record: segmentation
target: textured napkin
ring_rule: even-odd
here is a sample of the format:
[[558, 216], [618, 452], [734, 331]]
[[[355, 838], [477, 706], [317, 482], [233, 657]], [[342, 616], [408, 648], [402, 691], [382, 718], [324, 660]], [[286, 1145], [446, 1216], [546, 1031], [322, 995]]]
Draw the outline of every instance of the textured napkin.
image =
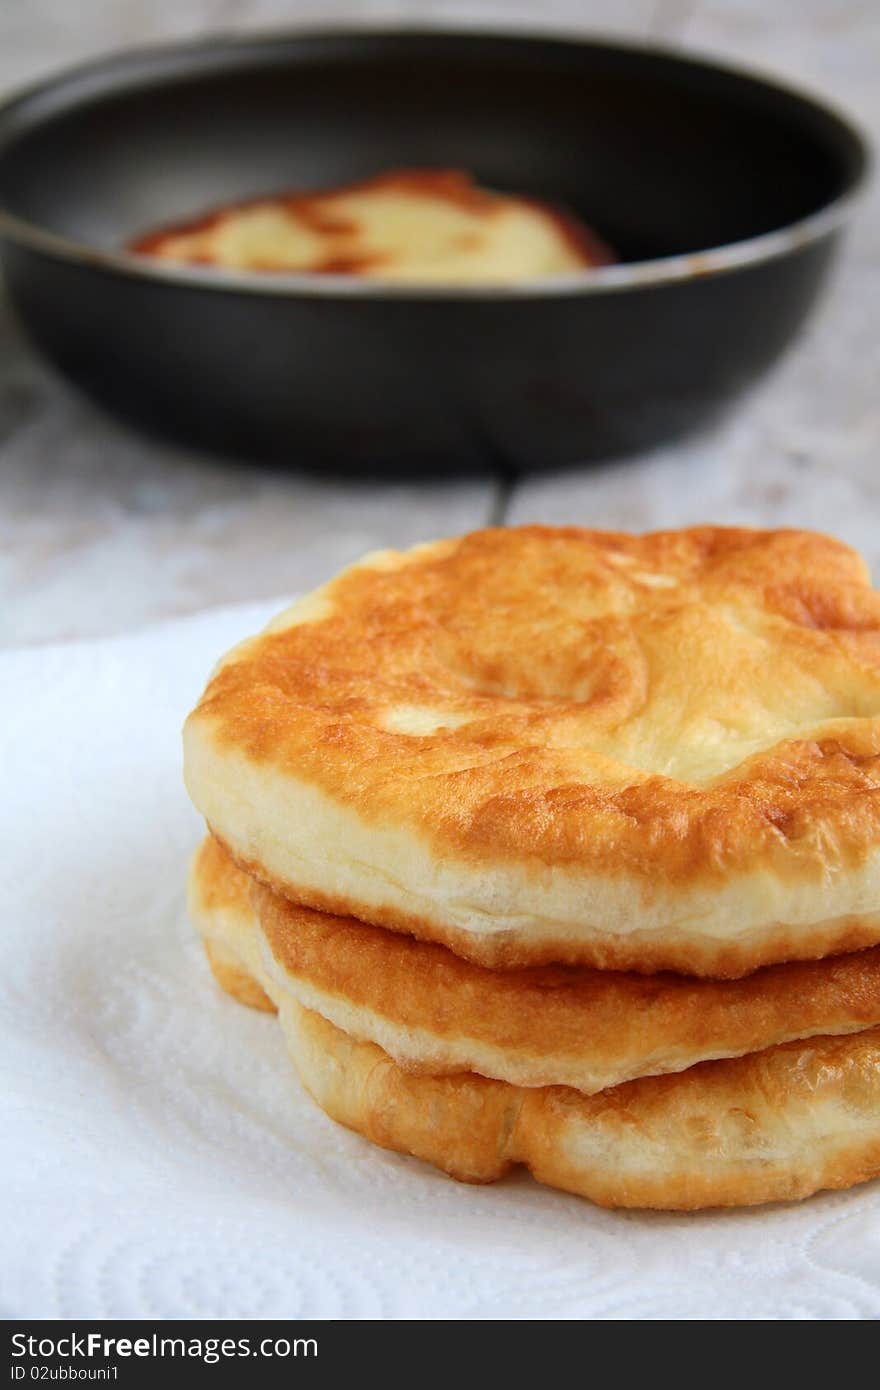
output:
[[3, 914], [0, 1013], [5, 1080], [2, 1104], [0, 1314], [44, 1317], [863, 1318], [880, 1316], [880, 1183], [792, 1206], [690, 1216], [606, 1212], [517, 1176], [489, 1188], [460, 1186], [419, 1162], [379, 1151], [331, 1122], [300, 1091], [275, 1020], [237, 1006], [214, 985], [184, 915], [183, 872], [201, 829], [181, 786], [179, 729], [216, 656], [267, 618], [277, 605], [222, 610], [117, 639], [9, 652], [0, 656], [0, 765], [3, 773], [0, 848]]

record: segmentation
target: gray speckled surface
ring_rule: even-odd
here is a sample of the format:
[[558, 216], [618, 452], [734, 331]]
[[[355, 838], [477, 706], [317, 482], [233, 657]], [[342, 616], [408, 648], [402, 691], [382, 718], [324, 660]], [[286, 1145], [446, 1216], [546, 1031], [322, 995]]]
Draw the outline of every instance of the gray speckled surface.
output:
[[[114, 632], [157, 618], [235, 599], [281, 594], [316, 583], [365, 549], [414, 541], [484, 523], [506, 502], [508, 520], [560, 520], [641, 528], [703, 520], [821, 526], [862, 547], [880, 576], [880, 481], [877, 458], [880, 435], [880, 356], [876, 325], [880, 286], [880, 199], [867, 199], [831, 293], [804, 340], [765, 384], [710, 436], [629, 463], [532, 478], [506, 499], [492, 479], [375, 488], [323, 483], [299, 475], [232, 467], [138, 439], [72, 396], [33, 357], [0, 301], [0, 643], [29, 642]], [[780, 0], [771, 7], [759, 0], [450, 0], [347, 4], [269, 0], [97, 0], [7, 0], [0, 8], [0, 86], [7, 89], [60, 65], [127, 43], [206, 31], [339, 17], [430, 18], [607, 30], [664, 39], [778, 73], [836, 100], [876, 133], [880, 128], [880, 7], [871, 0]]]

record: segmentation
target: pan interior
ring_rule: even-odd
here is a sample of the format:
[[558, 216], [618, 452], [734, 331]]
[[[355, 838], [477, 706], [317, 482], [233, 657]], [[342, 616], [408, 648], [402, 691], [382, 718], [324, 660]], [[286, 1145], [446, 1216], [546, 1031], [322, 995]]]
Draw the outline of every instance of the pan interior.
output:
[[595, 228], [623, 260], [641, 260], [728, 245], [793, 223], [834, 201], [858, 181], [864, 155], [857, 137], [832, 115], [797, 96], [754, 79], [670, 55], [595, 43], [424, 33], [315, 35], [251, 42], [216, 42], [107, 60], [41, 88], [0, 112], [0, 206], [31, 223], [97, 249], [118, 251], [133, 235], [229, 201], [287, 189], [329, 186], [400, 166], [456, 167], [470, 170], [483, 185], [563, 202]]

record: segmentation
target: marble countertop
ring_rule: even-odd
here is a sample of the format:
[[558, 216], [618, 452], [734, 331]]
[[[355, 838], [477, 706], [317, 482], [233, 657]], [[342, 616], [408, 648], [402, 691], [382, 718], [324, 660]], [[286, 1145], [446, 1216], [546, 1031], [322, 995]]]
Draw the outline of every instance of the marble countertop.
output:
[[[623, 463], [533, 476], [509, 488], [499, 479], [381, 485], [327, 483], [301, 473], [237, 467], [140, 440], [71, 394], [30, 352], [0, 296], [0, 645], [118, 633], [149, 621], [233, 600], [283, 595], [320, 581], [368, 548], [409, 543], [495, 521], [560, 521], [638, 529], [703, 521], [819, 526], [859, 546], [880, 576], [880, 345], [875, 324], [880, 296], [880, 202], [875, 191], [862, 208], [833, 287], [806, 335], [775, 373], [718, 429], [702, 438]], [[670, 41], [769, 71], [826, 94], [877, 136], [880, 131], [880, 8], [870, 0], [782, 0], [770, 7], [760, 0], [488, 0], [413, 0], [409, 3], [295, 4], [281, 0], [83, 0], [74, 8], [52, 0], [15, 0], [0, 9], [0, 87], [7, 89], [70, 61], [125, 44], [209, 30], [246, 28], [337, 16], [449, 20], [603, 30]]]

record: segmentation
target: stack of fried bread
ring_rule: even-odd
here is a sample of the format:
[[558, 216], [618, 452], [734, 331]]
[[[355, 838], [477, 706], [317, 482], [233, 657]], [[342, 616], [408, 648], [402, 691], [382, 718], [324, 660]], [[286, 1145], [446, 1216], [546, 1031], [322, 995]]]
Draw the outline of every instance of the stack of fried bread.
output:
[[210, 831], [190, 870], [190, 910], [219, 983], [244, 1003], [277, 1011], [302, 1083], [329, 1115], [382, 1146], [430, 1161], [458, 1179], [483, 1183], [523, 1163], [539, 1181], [611, 1206], [687, 1209], [799, 1198], [880, 1175], [880, 601], [857, 554], [822, 534], [705, 527], [640, 536], [569, 528], [492, 529], [399, 552], [372, 553], [224, 657], [185, 728], [186, 784]]

